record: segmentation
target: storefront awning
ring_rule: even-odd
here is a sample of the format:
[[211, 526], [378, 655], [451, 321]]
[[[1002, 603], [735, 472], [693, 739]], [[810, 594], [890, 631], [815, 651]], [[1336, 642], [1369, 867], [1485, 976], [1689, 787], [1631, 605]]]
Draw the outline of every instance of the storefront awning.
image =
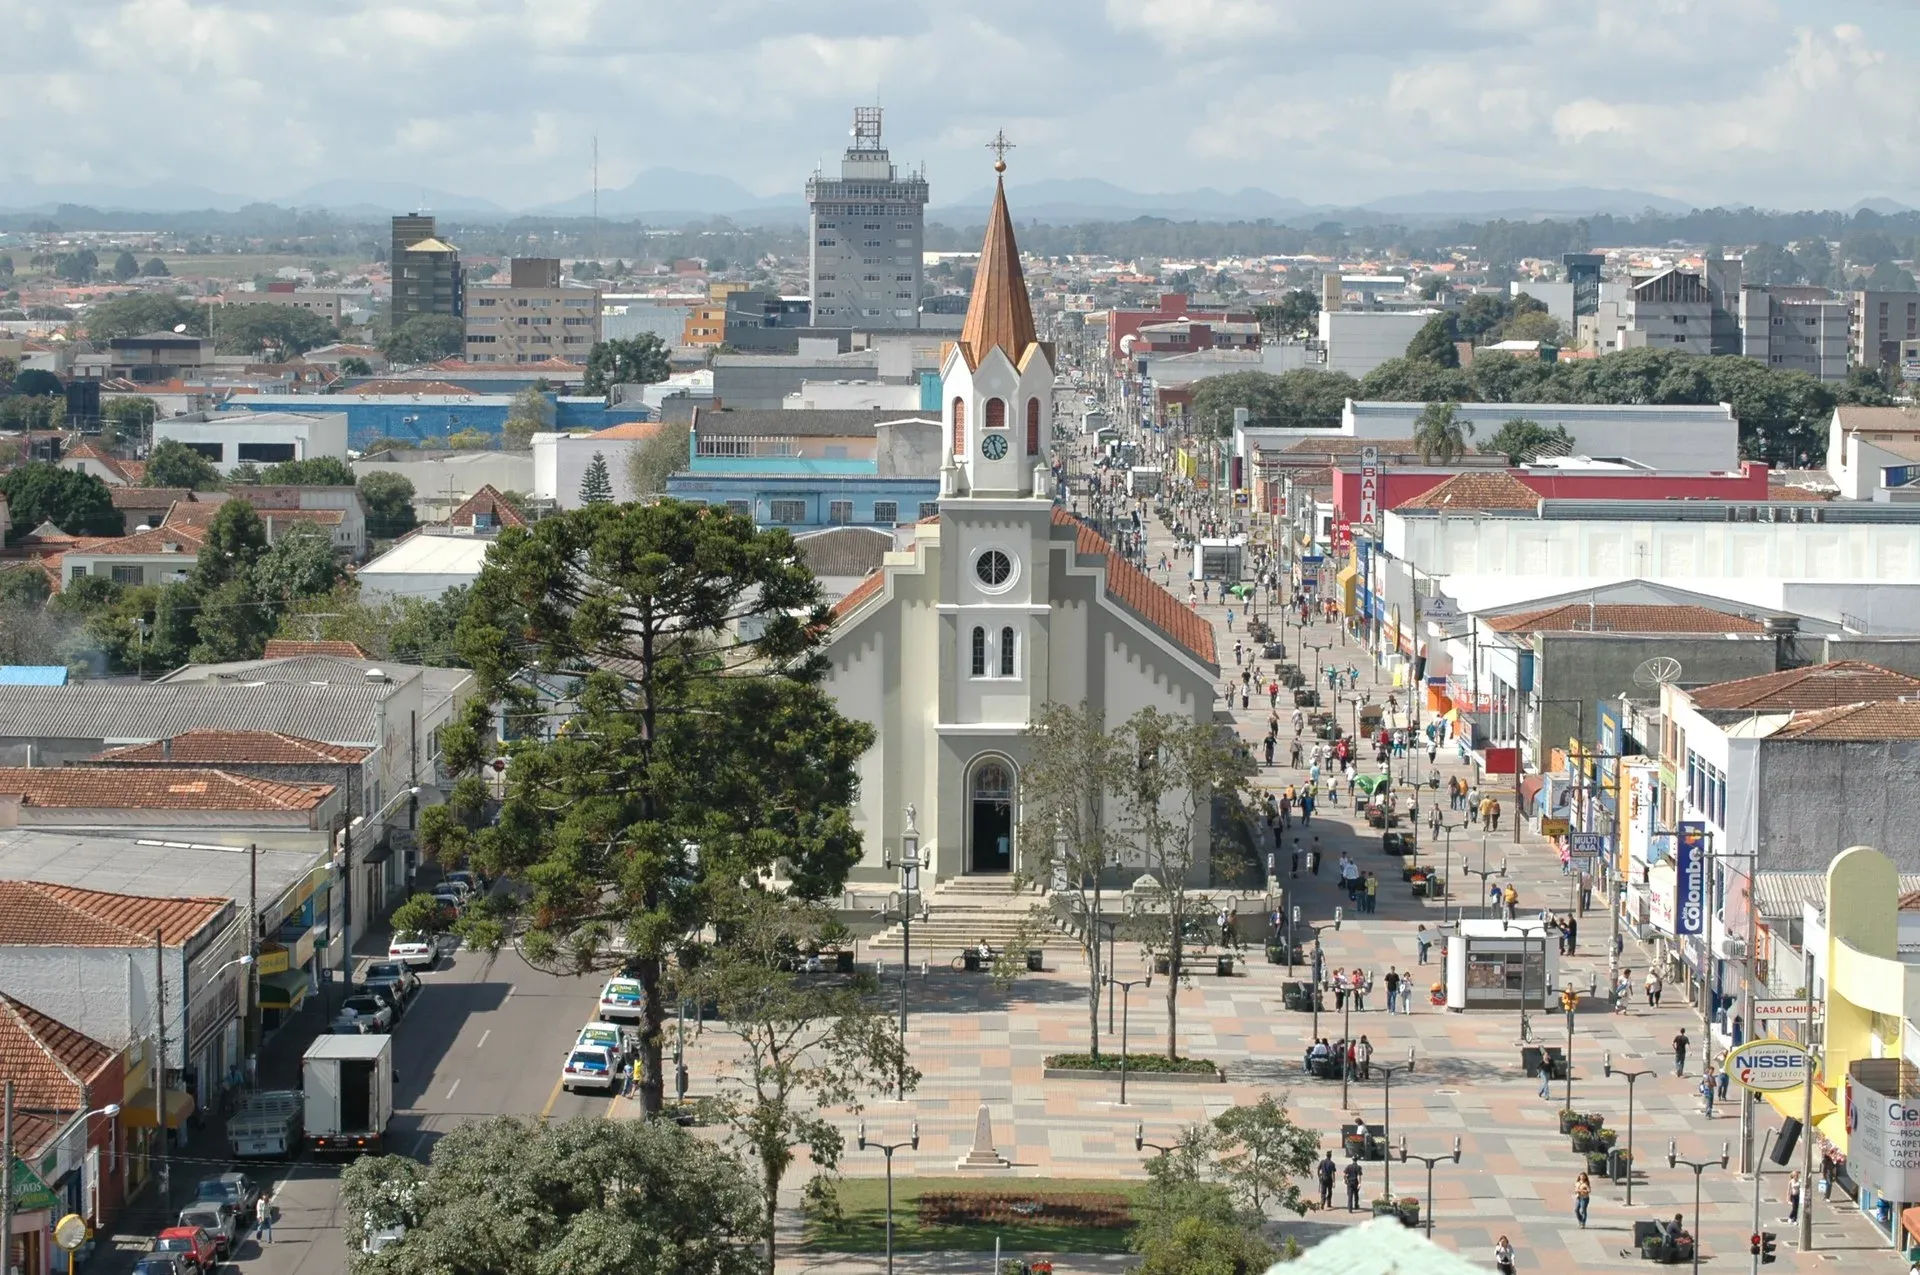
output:
[[[129, 1128], [155, 1128], [155, 1104], [152, 1087], [150, 1085], [123, 1099], [120, 1119]], [[195, 1101], [192, 1095], [183, 1091], [168, 1089], [165, 1094], [166, 1122], [169, 1128], [179, 1129], [195, 1109]]]
[[297, 1008], [303, 1000], [309, 989], [309, 981], [304, 969], [296, 969], [262, 975], [259, 979], [259, 1001], [263, 1008], [290, 1010]]
[[[1844, 1118], [1839, 1108], [1824, 1088], [1817, 1084], [1813, 1088], [1812, 1116], [1814, 1128], [1838, 1150], [1844, 1154], [1846, 1150], [1846, 1134]], [[1806, 1106], [1802, 1087], [1796, 1086], [1790, 1089], [1764, 1093], [1765, 1100], [1780, 1116], [1801, 1119]]]
[[1901, 1221], [1903, 1229], [1914, 1244], [1920, 1245], [1920, 1205], [1903, 1210], [1901, 1214]]

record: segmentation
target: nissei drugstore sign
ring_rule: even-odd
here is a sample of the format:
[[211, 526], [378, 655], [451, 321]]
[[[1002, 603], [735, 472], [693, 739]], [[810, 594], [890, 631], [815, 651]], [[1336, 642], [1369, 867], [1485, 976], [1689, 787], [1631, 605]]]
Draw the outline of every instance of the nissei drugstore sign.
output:
[[1792, 1042], [1773, 1039], [1753, 1040], [1728, 1052], [1723, 1067], [1731, 1080], [1749, 1090], [1757, 1092], [1776, 1092], [1797, 1088], [1803, 1081], [1808, 1071], [1808, 1053], [1803, 1047]]

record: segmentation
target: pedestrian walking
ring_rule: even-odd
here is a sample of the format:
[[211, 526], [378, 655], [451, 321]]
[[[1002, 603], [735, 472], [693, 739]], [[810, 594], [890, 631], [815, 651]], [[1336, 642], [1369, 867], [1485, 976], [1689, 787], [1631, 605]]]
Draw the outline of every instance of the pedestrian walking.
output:
[[1541, 1100], [1549, 1099], [1552, 1076], [1551, 1068], [1547, 1065], [1544, 1055], [1538, 1067], [1539, 1083], [1537, 1095]]
[[1656, 969], [1650, 969], [1644, 984], [1646, 1003], [1650, 1009], [1658, 1009], [1662, 990], [1662, 981]]
[[1414, 1001], [1414, 988], [1411, 976], [1403, 979], [1401, 988], [1402, 1006], [1401, 1012], [1407, 1015], [1411, 1014]]
[[1370, 1069], [1374, 1048], [1367, 1036], [1363, 1033], [1357, 1045], [1357, 1055], [1360, 1071], [1359, 1078], [1364, 1081], [1371, 1078]]
[[1387, 1001], [1387, 1009], [1389, 1013], [1396, 1012], [1398, 994], [1401, 982], [1401, 977], [1394, 966], [1390, 966], [1384, 978]]
[[[1704, 1114], [1707, 1119], [1714, 1118], [1714, 1107], [1717, 1089], [1710, 1071], [1703, 1073], [1697, 1089], [1703, 1100]], [[1679, 1065], [1680, 1055], [1676, 1055], [1676, 1075], [1679, 1074]]]
[[274, 1208], [269, 1192], [263, 1191], [256, 1199], [254, 1214], [257, 1234], [261, 1243], [270, 1244], [274, 1241], [272, 1231]]
[[1576, 917], [1569, 912], [1563, 926], [1566, 955], [1576, 955], [1578, 930], [1578, 923]]
[[1802, 1174], [1796, 1169], [1791, 1173], [1787, 1191], [1788, 1215], [1783, 1221], [1790, 1224], [1797, 1223], [1802, 1201]]
[[1323, 1210], [1330, 1210], [1333, 1205], [1333, 1193], [1338, 1170], [1330, 1149], [1317, 1167], [1318, 1180], [1320, 1189], [1320, 1204]]
[[1359, 1161], [1355, 1159], [1349, 1161], [1344, 1170], [1344, 1180], [1346, 1189], [1347, 1211], [1354, 1212], [1359, 1210], [1360, 1190], [1363, 1170]]
[[1348, 980], [1344, 969], [1336, 968], [1333, 975], [1332, 982], [1335, 998], [1335, 1006], [1336, 1012], [1344, 1009], [1351, 984]]
[[1430, 939], [1425, 926], [1421, 923], [1416, 930], [1415, 939], [1418, 956], [1418, 964], [1425, 965], [1429, 961]]
[[1576, 1218], [1581, 1229], [1586, 1229], [1591, 1196], [1591, 1186], [1589, 1175], [1583, 1171], [1577, 1175], [1574, 1187], [1574, 1210]]
[[1688, 1050], [1690, 1042], [1685, 1028], [1683, 1026], [1677, 1033], [1672, 1042], [1675, 1069], [1674, 1073], [1676, 1077], [1683, 1075]]
[[1351, 973], [1352, 986], [1351, 991], [1354, 1012], [1365, 1012], [1365, 995], [1371, 990], [1372, 980], [1357, 966]]
[[1496, 1243], [1493, 1256], [1498, 1275], [1515, 1275], [1516, 1270], [1513, 1247], [1507, 1236], [1502, 1235]]
[[1365, 874], [1363, 911], [1369, 914], [1377, 913], [1378, 877], [1370, 871]]

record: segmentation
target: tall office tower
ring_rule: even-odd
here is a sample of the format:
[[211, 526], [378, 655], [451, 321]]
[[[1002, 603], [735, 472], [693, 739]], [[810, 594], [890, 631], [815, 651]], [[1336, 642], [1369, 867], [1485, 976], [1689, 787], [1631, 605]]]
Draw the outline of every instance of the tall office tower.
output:
[[392, 248], [389, 260], [392, 282], [392, 321], [395, 326], [421, 314], [464, 316], [464, 281], [457, 248], [437, 238], [433, 216], [414, 214], [392, 217]]
[[882, 140], [882, 109], [876, 106], [855, 108], [852, 141], [844, 155], [839, 180], [829, 179], [817, 171], [806, 184], [812, 239], [809, 274], [815, 327], [917, 328], [928, 186], [923, 172], [900, 177]]

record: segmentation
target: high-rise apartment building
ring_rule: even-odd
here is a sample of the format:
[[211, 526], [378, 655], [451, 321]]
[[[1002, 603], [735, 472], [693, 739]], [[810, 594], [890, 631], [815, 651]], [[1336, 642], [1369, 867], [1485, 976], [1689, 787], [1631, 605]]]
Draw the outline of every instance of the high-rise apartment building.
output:
[[595, 343], [601, 339], [601, 292], [595, 287], [563, 284], [559, 258], [515, 258], [509, 264], [507, 286], [476, 285], [466, 296], [466, 359], [473, 363], [510, 364], [538, 363], [553, 357], [583, 364]]
[[812, 241], [809, 273], [815, 326], [872, 328], [917, 328], [928, 185], [923, 173], [900, 176], [882, 140], [882, 111], [878, 106], [855, 109], [852, 141], [843, 157], [839, 180], [815, 172], [806, 185]]
[[464, 284], [458, 249], [436, 237], [435, 219], [430, 215], [412, 214], [392, 217], [392, 247], [389, 260], [392, 280], [392, 323], [396, 326], [418, 315], [443, 315], [461, 318], [464, 314]]
[[1852, 365], [1873, 368], [1892, 366], [1899, 362], [1901, 342], [1920, 338], [1920, 292], [1857, 291], [1851, 294], [1849, 325], [1849, 355]]

